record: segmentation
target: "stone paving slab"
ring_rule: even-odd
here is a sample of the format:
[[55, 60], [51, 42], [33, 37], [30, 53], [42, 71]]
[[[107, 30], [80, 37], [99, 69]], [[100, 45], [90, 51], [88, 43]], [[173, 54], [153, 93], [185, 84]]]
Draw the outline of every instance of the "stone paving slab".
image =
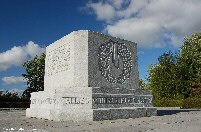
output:
[[86, 131], [88, 132], [92, 131], [99, 132], [116, 132], [120, 131], [129, 132], [133, 131], [136, 132], [201, 132], [201, 111], [195, 109], [191, 110], [173, 109], [174, 113], [170, 114], [164, 115], [167, 111], [170, 111], [170, 109], [164, 110], [159, 110], [160, 112], [162, 111], [163, 115], [150, 117], [146, 117], [131, 119], [106, 120], [105, 121], [83, 122], [56, 122], [42, 119], [30, 118], [25, 117], [25, 110], [8, 110], [0, 111], [0, 131], [23, 131], [30, 132], [34, 131], [39, 132], [70, 132], [82, 132]]

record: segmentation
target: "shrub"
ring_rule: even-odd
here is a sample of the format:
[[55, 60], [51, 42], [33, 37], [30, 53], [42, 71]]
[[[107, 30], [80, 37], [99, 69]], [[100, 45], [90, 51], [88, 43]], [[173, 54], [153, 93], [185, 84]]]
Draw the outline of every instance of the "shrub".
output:
[[187, 108], [185, 109], [190, 108], [201, 108], [201, 98], [188, 98], [183, 101], [182, 108]]
[[183, 103], [183, 100], [179, 99], [173, 99], [167, 98], [163, 98], [159, 100], [154, 100], [154, 106], [157, 107], [181, 107]]

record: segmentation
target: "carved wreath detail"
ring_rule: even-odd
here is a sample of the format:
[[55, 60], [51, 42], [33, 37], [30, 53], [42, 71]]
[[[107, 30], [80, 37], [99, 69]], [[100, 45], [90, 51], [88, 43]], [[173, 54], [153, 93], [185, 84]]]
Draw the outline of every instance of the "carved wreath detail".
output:
[[[131, 53], [125, 45], [125, 44], [117, 42], [110, 40], [108, 42], [104, 43], [101, 44], [98, 51], [98, 60], [99, 70], [101, 71], [101, 75], [108, 81], [112, 83], [118, 83], [122, 84], [124, 81], [130, 77], [132, 66], [132, 60]], [[119, 65], [121, 59], [123, 66], [123, 68], [122, 73], [117, 77], [116, 77], [112, 75], [110, 67], [111, 67], [110, 60], [111, 59], [114, 66], [118, 69], [120, 68]]]

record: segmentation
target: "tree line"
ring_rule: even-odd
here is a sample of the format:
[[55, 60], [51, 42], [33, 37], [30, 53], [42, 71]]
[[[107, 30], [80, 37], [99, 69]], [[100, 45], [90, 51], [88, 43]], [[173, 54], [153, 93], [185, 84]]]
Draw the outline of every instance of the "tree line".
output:
[[189, 37], [185, 37], [184, 39], [184, 43], [181, 47], [179, 51], [174, 53], [171, 51], [163, 53], [158, 59], [158, 63], [155, 64], [150, 66], [149, 71], [148, 82], [147, 87], [152, 90], [154, 95], [155, 99], [170, 98], [174, 99], [176, 98], [185, 99], [190, 97], [191, 96], [195, 95], [199, 96], [201, 93], [201, 39], [201, 33], [194, 33]]
[[29, 98], [26, 98], [22, 96], [18, 95], [18, 93], [16, 92], [12, 92], [7, 91], [3, 92], [0, 92], [0, 108], [25, 108], [29, 107]]

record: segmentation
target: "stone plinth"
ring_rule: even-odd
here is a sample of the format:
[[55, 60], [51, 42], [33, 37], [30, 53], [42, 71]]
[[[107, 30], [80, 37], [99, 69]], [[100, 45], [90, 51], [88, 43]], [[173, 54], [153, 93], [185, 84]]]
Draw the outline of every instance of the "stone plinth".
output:
[[132, 118], [146, 116], [156, 115], [156, 108], [153, 107], [151, 90], [139, 90], [139, 78], [137, 58], [137, 44], [132, 42], [86, 30], [82, 30], [80, 31], [75, 31], [55, 42], [46, 48], [46, 52], [44, 86], [44, 91], [31, 93], [31, 103], [30, 108], [26, 110], [26, 117], [34, 117], [47, 119], [57, 121], [89, 121], [125, 118]]

